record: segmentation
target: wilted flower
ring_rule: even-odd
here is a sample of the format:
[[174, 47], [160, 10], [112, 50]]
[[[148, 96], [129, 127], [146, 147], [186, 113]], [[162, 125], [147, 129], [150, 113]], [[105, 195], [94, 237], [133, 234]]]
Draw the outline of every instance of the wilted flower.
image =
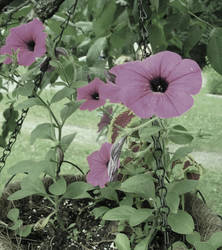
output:
[[104, 96], [103, 92], [105, 85], [105, 83], [99, 79], [97, 78], [94, 79], [94, 80], [87, 85], [83, 87], [77, 89], [77, 100], [81, 100], [85, 99], [87, 101], [80, 105], [80, 109], [83, 110], [87, 110], [91, 111], [99, 107], [104, 105], [106, 101], [106, 99]]
[[[6, 39], [6, 45], [0, 48], [0, 54], [7, 54], [12, 55], [13, 53], [18, 51], [18, 64], [26, 66], [30, 65], [34, 62], [36, 57], [42, 57], [46, 52], [46, 38], [47, 34], [43, 32], [44, 28], [42, 22], [35, 18], [34, 20], [26, 24], [23, 24], [17, 27], [10, 29], [10, 33]], [[7, 57], [4, 63], [7, 64], [13, 63], [10, 57]]]
[[190, 59], [182, 59], [178, 54], [168, 51], [164, 51], [151, 56], [143, 61], [136, 61], [127, 63], [113, 67], [110, 72], [116, 76], [115, 83], [120, 88], [119, 97], [124, 105], [131, 109], [138, 116], [142, 118], [148, 118], [155, 115], [161, 118], [167, 118], [179, 116], [191, 108], [193, 104], [193, 99], [191, 95], [196, 95], [200, 90], [202, 82], [201, 74], [201, 70], [197, 63]]
[[90, 170], [86, 178], [87, 182], [93, 185], [94, 186], [100, 186], [102, 189], [110, 180], [108, 174], [108, 166], [110, 158], [112, 144], [108, 143], [104, 143], [101, 147], [99, 151], [96, 151], [94, 152], [90, 155], [87, 158], [89, 164]]

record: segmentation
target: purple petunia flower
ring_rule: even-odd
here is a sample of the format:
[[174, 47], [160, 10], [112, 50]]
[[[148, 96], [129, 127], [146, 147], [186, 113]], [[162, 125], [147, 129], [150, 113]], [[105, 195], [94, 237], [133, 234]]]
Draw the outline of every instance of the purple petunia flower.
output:
[[[100, 186], [102, 189], [110, 180], [108, 174], [108, 166], [110, 158], [112, 144], [108, 143], [104, 143], [101, 147], [99, 151], [96, 151], [94, 152], [90, 155], [87, 158], [89, 164], [90, 170], [87, 175], [86, 179], [88, 183], [92, 184], [94, 186]], [[118, 166], [119, 168], [119, 163]]]
[[[46, 52], [46, 38], [47, 34], [43, 32], [44, 28], [42, 22], [35, 18], [34, 20], [28, 23], [20, 25], [20, 26], [10, 29], [10, 33], [6, 39], [6, 45], [0, 48], [0, 54], [7, 54], [12, 55], [14, 51], [18, 51], [18, 64], [20, 65], [29, 66], [34, 62], [36, 57], [42, 57]], [[4, 63], [7, 64], [13, 63], [10, 57], [7, 57]]]
[[[148, 118], [155, 115], [161, 118], [167, 118], [179, 116], [191, 108], [193, 104], [193, 99], [191, 95], [196, 95], [200, 90], [202, 83], [201, 70], [197, 63], [190, 59], [183, 59], [176, 53], [168, 51], [163, 51], [151, 56], [143, 61], [138, 61], [130, 62], [113, 67], [110, 71], [110, 73], [116, 76], [115, 82], [119, 89], [119, 99], [138, 116], [142, 118]], [[112, 92], [110, 100], [111, 100], [113, 96]]]
[[80, 105], [80, 109], [83, 110], [87, 110], [91, 111], [99, 107], [104, 105], [106, 101], [106, 99], [104, 96], [103, 91], [104, 93], [105, 84], [104, 82], [97, 78], [94, 79], [94, 80], [87, 85], [83, 87], [77, 89], [77, 100], [81, 100], [85, 99], [87, 101]]

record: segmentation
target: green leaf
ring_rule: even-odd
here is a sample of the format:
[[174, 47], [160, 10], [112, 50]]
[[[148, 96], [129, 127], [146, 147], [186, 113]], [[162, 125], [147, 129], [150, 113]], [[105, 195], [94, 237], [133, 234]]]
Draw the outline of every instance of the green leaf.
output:
[[136, 175], [129, 178], [121, 184], [121, 186], [119, 189], [125, 192], [134, 193], [141, 195], [146, 198], [154, 198], [155, 196], [155, 189], [152, 177], [150, 175], [146, 174], [138, 174], [140, 175]]
[[107, 186], [105, 187], [100, 190], [101, 192], [101, 196], [106, 199], [113, 200], [118, 202], [118, 197], [116, 191], [116, 190], [109, 186]]
[[192, 152], [194, 150], [190, 147], [180, 147], [182, 148], [178, 148], [175, 152], [171, 160], [171, 163], [174, 161], [182, 159]]
[[18, 220], [19, 214], [19, 209], [15, 208], [11, 208], [13, 209], [10, 209], [7, 215], [7, 216], [10, 220], [14, 222]]
[[170, 193], [168, 190], [166, 198], [167, 205], [169, 206], [171, 212], [173, 213], [177, 213], [179, 205], [180, 199], [178, 193], [174, 192], [172, 188], [172, 190]]
[[93, 215], [94, 213], [95, 219], [99, 219], [98, 218], [103, 216], [109, 209], [110, 208], [103, 206], [99, 206], [101, 207], [94, 208], [92, 211]]
[[[193, 136], [187, 133], [187, 131], [184, 127], [180, 125], [177, 125], [172, 128], [174, 130], [170, 130], [169, 135], [169, 140], [176, 144], [181, 144], [181, 145], [190, 143], [193, 139]], [[177, 130], [179, 131], [174, 131]], [[184, 132], [186, 133], [183, 133]]]
[[222, 27], [216, 27], [218, 28], [214, 28], [211, 32], [209, 42], [207, 48], [207, 55], [211, 65], [218, 73], [222, 74]]
[[[115, 53], [115, 51], [117, 48], [119, 52], [120, 51], [131, 44], [133, 44], [136, 39], [135, 35], [129, 27], [128, 28], [127, 22], [125, 22], [125, 26], [123, 27], [119, 30], [115, 30], [115, 32], [111, 33], [110, 41], [111, 47], [109, 51], [109, 53]], [[123, 33], [124, 35], [124, 36], [122, 35]]]
[[179, 195], [186, 194], [184, 193], [195, 191], [197, 187], [198, 183], [198, 181], [196, 180], [189, 180], [185, 179], [187, 180], [176, 181], [172, 183], [169, 184], [168, 189], [170, 193], [171, 191], [177, 193]]
[[103, 10], [101, 14], [96, 20], [93, 24], [93, 30], [95, 31], [96, 35], [96, 36], [100, 36], [110, 30], [107, 29], [112, 25], [113, 17], [114, 19], [114, 14], [116, 10], [116, 5], [115, 1], [107, 1], [106, 5], [105, 5]]
[[192, 218], [191, 215], [186, 212], [182, 210], [178, 210], [178, 213], [176, 214], [170, 213], [168, 217], [168, 223], [171, 227], [174, 232], [181, 234], [190, 234], [193, 232], [194, 228], [194, 223]]
[[148, 245], [150, 237], [147, 237], [145, 238], [138, 243], [135, 247], [135, 250], [147, 250]]
[[44, 161], [37, 161], [29, 160], [25, 160], [23, 161], [17, 162], [16, 164], [12, 166], [8, 169], [8, 173], [12, 175], [20, 173], [31, 172], [33, 172], [34, 171], [36, 175], [38, 175], [43, 171], [45, 166], [41, 163]]
[[102, 219], [104, 220], [115, 221], [129, 221], [131, 215], [135, 213], [136, 209], [130, 206], [123, 205], [123, 206], [118, 207], [111, 209], [107, 212], [105, 214]]
[[[171, 250], [188, 250], [188, 249], [184, 243], [180, 241], [176, 241], [178, 242], [174, 242], [172, 246], [174, 248]], [[170, 248], [168, 249], [170, 250]]]
[[201, 241], [201, 237], [199, 232], [194, 231], [192, 234], [190, 234], [186, 235], [186, 239], [192, 246], [193, 244], [194, 246], [195, 242], [200, 242]]
[[150, 0], [151, 5], [153, 9], [157, 12], [158, 12], [159, 6], [159, 0]]
[[70, 88], [66, 87], [64, 87], [64, 88], [56, 92], [56, 94], [52, 97], [51, 102], [52, 103], [58, 102], [65, 98], [68, 98], [72, 96], [72, 94], [76, 93], [75, 92], [75, 89]]
[[211, 236], [208, 242], [210, 243], [208, 244], [210, 244], [217, 249], [217, 248], [222, 247], [222, 231], [218, 231], [220, 232], [214, 232]]
[[19, 219], [20, 220], [15, 221], [13, 226], [10, 226], [9, 229], [14, 230], [16, 230], [22, 226], [23, 222], [23, 221]]
[[63, 198], [78, 199], [87, 198], [91, 198], [91, 197], [87, 191], [92, 190], [95, 188], [91, 185], [87, 183], [83, 182], [74, 182], [69, 185], [68, 186], [66, 192], [63, 196], [65, 197]]
[[153, 210], [154, 209], [150, 209], [143, 208], [139, 209], [136, 209], [136, 211], [134, 211], [134, 214], [132, 214], [129, 220], [130, 227], [131, 225], [132, 227], [140, 224], [146, 220], [151, 216], [152, 216]]
[[46, 194], [45, 188], [43, 183], [41, 179], [38, 177], [37, 177], [35, 173], [31, 173], [21, 180], [21, 189], [23, 190], [27, 190], [33, 193], [34, 194], [38, 194], [36, 193], [42, 194]]
[[0, 63], [3, 63], [7, 57], [7, 55], [0, 55]]
[[163, 27], [159, 24], [152, 24], [150, 27], [150, 41], [152, 49], [155, 53], [166, 49], [167, 45], [167, 44]]
[[78, 81], [77, 81], [73, 83], [72, 84], [71, 86], [75, 88], [79, 88], [88, 84], [88, 83], [89, 82], [80, 80]]
[[186, 6], [186, 5], [183, 0], [171, 0], [170, 3], [171, 6], [176, 9], [180, 12], [183, 13], [187, 12], [188, 10]]
[[65, 193], [66, 191], [66, 182], [64, 178], [65, 177], [61, 177], [57, 180], [51, 185], [49, 187], [49, 192], [52, 194], [57, 195], [61, 195]]
[[24, 6], [24, 7], [19, 9], [15, 12], [13, 14], [13, 18], [19, 19], [17, 18], [21, 17], [23, 18], [23, 17], [28, 15], [28, 14], [32, 9], [32, 5], [26, 5], [28, 6]]
[[[59, 72], [58, 72], [60, 76], [63, 81], [68, 83], [71, 84], [73, 82], [74, 78], [74, 72], [75, 72], [74, 68], [74, 64], [71, 62], [64, 61], [64, 62], [65, 65], [59, 68]], [[62, 63], [63, 63], [63, 62], [59, 62]]]
[[189, 32], [187, 38], [184, 42], [184, 50], [185, 56], [189, 56], [189, 52], [200, 40], [202, 34], [202, 30], [200, 26], [197, 24], [192, 26], [191, 26], [189, 30]]
[[[29, 82], [27, 83], [25, 83], [24, 86], [19, 86], [16, 90], [17, 95], [26, 96], [31, 96], [33, 92], [34, 86], [34, 84], [32, 84]], [[30, 98], [33, 99], [37, 99], [40, 104], [38, 105], [42, 105], [40, 100], [36, 98]]]
[[72, 102], [65, 104], [65, 107], [61, 110], [60, 114], [63, 124], [64, 124], [67, 119], [78, 109], [81, 104], [80, 102]]
[[150, 127], [145, 127], [139, 130], [139, 135], [142, 141], [149, 141], [151, 139], [150, 136], [153, 135], [157, 134], [161, 129], [160, 127], [154, 126], [148, 126]]
[[34, 106], [37, 105], [43, 106], [42, 102], [37, 98], [30, 98], [26, 100], [21, 103], [19, 103], [16, 107], [15, 105], [15, 110], [17, 110], [26, 109]]
[[63, 137], [62, 136], [61, 142], [61, 146], [64, 152], [66, 151], [72, 142], [75, 137], [77, 133], [73, 133], [68, 135], [67, 135]]
[[78, 22], [77, 22], [74, 24], [76, 28], [80, 29], [81, 31], [86, 32], [92, 31], [93, 25], [93, 23], [88, 21], [80, 21]]
[[32, 190], [19, 190], [10, 195], [7, 199], [11, 201], [16, 200], [22, 199], [26, 197], [30, 196], [36, 193], [37, 192], [33, 192]]
[[31, 232], [33, 225], [23, 225], [17, 229], [17, 234], [22, 237], [27, 237]]
[[30, 143], [32, 144], [34, 143], [36, 139], [49, 139], [55, 141], [56, 139], [55, 133], [55, 129], [53, 125], [50, 123], [42, 123], [44, 124], [40, 124], [31, 132]]
[[88, 65], [92, 66], [95, 62], [99, 60], [99, 56], [100, 56], [102, 49], [103, 51], [106, 46], [107, 42], [107, 41], [106, 37], [101, 37], [97, 39], [92, 45], [88, 51], [87, 56], [87, 61]]
[[35, 172], [34, 172], [24, 177], [21, 181], [21, 190], [19, 190], [12, 194], [8, 197], [8, 200], [17, 200], [34, 194], [45, 195], [47, 194], [44, 186], [41, 179], [38, 176], [37, 177]]
[[210, 244], [207, 242], [196, 242], [194, 246], [195, 248], [195, 250], [216, 250], [216, 248], [215, 248]]
[[130, 242], [128, 238], [125, 234], [121, 233], [118, 233], [116, 237], [115, 241], [114, 241], [118, 249], [119, 250], [128, 250], [132, 249], [130, 247]]

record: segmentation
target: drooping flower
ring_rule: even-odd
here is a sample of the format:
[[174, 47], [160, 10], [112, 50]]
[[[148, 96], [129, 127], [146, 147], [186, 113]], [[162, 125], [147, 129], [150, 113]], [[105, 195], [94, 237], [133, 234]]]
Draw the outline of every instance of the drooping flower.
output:
[[190, 59], [183, 59], [176, 53], [168, 51], [163, 51], [151, 56], [143, 61], [139, 61], [129, 62], [121, 65], [115, 66], [109, 71], [116, 76], [115, 83], [120, 88], [119, 97], [124, 105], [131, 109], [136, 115], [142, 118], [148, 118], [155, 115], [161, 118], [167, 118], [179, 116], [191, 108], [193, 104], [193, 99], [191, 95], [196, 95], [200, 90], [202, 82], [201, 70], [197, 63]]
[[93, 185], [94, 186], [100, 186], [102, 189], [110, 180], [108, 174], [108, 166], [110, 158], [112, 144], [108, 143], [104, 143], [101, 147], [99, 151], [96, 151], [94, 152], [90, 155], [87, 158], [90, 169], [89, 173], [88, 173], [86, 178], [87, 182]]
[[102, 131], [103, 128], [110, 124], [111, 120], [112, 111], [112, 107], [108, 107], [108, 109], [107, 107], [103, 113], [103, 117], [102, 115], [100, 122], [97, 124], [98, 128], [98, 132]]
[[[43, 23], [36, 18], [30, 22], [26, 23], [14, 28], [10, 28], [10, 33], [6, 39], [6, 44], [0, 48], [0, 54], [8, 54], [12, 56], [13, 52], [18, 52], [18, 56], [17, 60], [19, 65], [29, 66], [34, 62], [36, 57], [42, 57], [46, 52], [46, 39], [47, 33], [43, 32], [44, 28]], [[10, 57], [7, 57], [3, 63], [7, 64], [13, 63]]]
[[105, 87], [105, 83], [99, 79], [97, 78], [94, 79], [94, 80], [87, 85], [77, 89], [77, 100], [86, 100], [86, 102], [82, 103], [80, 107], [81, 110], [87, 110], [91, 111], [99, 107], [104, 105], [106, 101], [106, 99], [104, 96], [103, 91]]

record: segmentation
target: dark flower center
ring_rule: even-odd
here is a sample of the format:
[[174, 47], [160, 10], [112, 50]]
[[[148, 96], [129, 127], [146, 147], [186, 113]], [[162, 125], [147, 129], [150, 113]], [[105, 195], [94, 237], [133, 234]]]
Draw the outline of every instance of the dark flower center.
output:
[[35, 42], [32, 40], [26, 43], [26, 44], [29, 51], [34, 51], [35, 46]]
[[92, 99], [97, 100], [99, 100], [99, 94], [100, 93], [96, 92], [91, 95]]
[[154, 92], [159, 92], [164, 93], [167, 89], [169, 84], [164, 78], [160, 77], [156, 77], [151, 80], [150, 81], [151, 90]]

